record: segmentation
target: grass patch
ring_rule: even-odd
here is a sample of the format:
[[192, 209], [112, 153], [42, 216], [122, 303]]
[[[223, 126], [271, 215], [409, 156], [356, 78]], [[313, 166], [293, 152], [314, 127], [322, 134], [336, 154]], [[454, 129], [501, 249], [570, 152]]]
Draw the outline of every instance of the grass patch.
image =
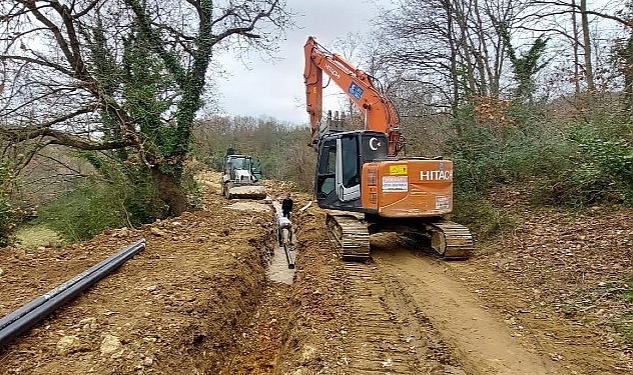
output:
[[454, 212], [450, 215], [452, 220], [468, 227], [475, 237], [479, 240], [484, 240], [492, 237], [504, 231], [513, 229], [517, 225], [514, 218], [495, 208], [483, 195], [476, 193], [458, 193], [455, 200], [455, 207]]
[[616, 283], [617, 282], [612, 282], [605, 285], [605, 289], [617, 298], [625, 302], [629, 303], [633, 303], [633, 278], [628, 278], [622, 282]]
[[42, 224], [27, 224], [19, 227], [15, 234], [15, 241], [24, 247], [31, 248], [36, 248], [41, 246], [46, 247], [61, 247], [65, 245], [64, 241], [57, 232], [51, 229], [46, 225]]
[[627, 314], [620, 319], [614, 323], [614, 327], [617, 333], [621, 335], [625, 341], [629, 344], [633, 343], [633, 314]]

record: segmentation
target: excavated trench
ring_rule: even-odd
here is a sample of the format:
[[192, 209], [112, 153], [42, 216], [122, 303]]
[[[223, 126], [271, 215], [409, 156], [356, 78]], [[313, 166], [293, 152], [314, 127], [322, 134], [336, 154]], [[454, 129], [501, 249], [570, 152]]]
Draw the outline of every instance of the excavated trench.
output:
[[[325, 212], [314, 206], [294, 214], [296, 268], [290, 283], [271, 278], [275, 271], [289, 271], [283, 252], [278, 266], [272, 267], [273, 253], [279, 253], [274, 210], [234, 209], [249, 202], [230, 201], [213, 191], [205, 200], [201, 211], [134, 230], [112, 230], [84, 243], [65, 248], [38, 249], [0, 248], [2, 267], [0, 295], [0, 315], [4, 315], [139, 238], [147, 238], [146, 249], [89, 290], [20, 337], [0, 353], [0, 375], [43, 374], [218, 374], [222, 375], [403, 374], [582, 374], [591, 366], [606, 374], [631, 373], [614, 369], [626, 365], [616, 352], [600, 349], [601, 342], [586, 327], [572, 325], [526, 305], [518, 309], [512, 306], [521, 299], [520, 289], [505, 278], [496, 298], [485, 301], [479, 292], [492, 284], [477, 285], [485, 279], [471, 263], [446, 263], [420, 252], [403, 249], [389, 239], [380, 247], [372, 248], [372, 260], [366, 263], [345, 263], [337, 255], [324, 230]], [[557, 338], [580, 337], [573, 347], [579, 354], [564, 349]], [[303, 207], [311, 198], [297, 197], [297, 207]], [[530, 325], [545, 328], [530, 331]], [[504, 310], [495, 305], [502, 300]], [[497, 344], [477, 345], [483, 341]]]
[[[267, 249], [267, 257], [262, 264], [267, 279], [261, 285], [261, 297], [251, 311], [245, 312], [249, 319], [248, 324], [234, 336], [235, 340], [232, 347], [228, 350], [222, 368], [216, 373], [220, 375], [249, 374], [277, 374], [279, 358], [283, 348], [297, 308], [292, 299], [295, 270], [298, 248], [298, 238], [293, 227], [293, 245], [287, 245], [290, 254], [286, 254], [284, 247], [280, 246], [276, 224], [271, 231], [267, 232], [262, 241]], [[278, 202], [272, 202], [271, 206], [276, 218], [281, 214]]]
[[282, 214], [281, 209], [281, 205], [276, 200], [271, 203], [277, 219], [276, 234], [272, 247], [274, 250], [268, 265], [267, 266], [267, 275], [271, 281], [291, 285], [294, 281], [296, 257], [297, 257], [297, 249], [296, 244], [298, 240], [294, 229], [291, 222], [289, 228], [283, 228], [279, 233], [279, 218]]

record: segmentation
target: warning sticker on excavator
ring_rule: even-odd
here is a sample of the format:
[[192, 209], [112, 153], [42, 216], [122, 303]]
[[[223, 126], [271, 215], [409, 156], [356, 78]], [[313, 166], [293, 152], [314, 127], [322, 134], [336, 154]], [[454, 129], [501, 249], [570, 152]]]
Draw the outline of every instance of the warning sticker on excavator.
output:
[[402, 165], [393, 165], [389, 166], [389, 174], [392, 175], [407, 175], [408, 173], [408, 169], [406, 164]]
[[439, 210], [450, 209], [450, 205], [449, 198], [446, 196], [436, 196], [436, 201], [435, 208]]
[[408, 192], [408, 176], [382, 176], [382, 192]]

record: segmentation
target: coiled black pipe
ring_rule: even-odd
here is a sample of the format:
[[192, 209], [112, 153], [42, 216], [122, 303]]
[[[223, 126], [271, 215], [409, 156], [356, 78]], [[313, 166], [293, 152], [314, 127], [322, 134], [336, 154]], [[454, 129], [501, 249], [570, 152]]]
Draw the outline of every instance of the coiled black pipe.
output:
[[11, 313], [0, 319], [0, 347], [7, 344], [17, 336], [28, 329], [47, 316], [52, 312], [107, 275], [145, 248], [145, 239], [142, 239], [130, 245], [85, 271], [79, 274], [43, 295], [38, 297]]

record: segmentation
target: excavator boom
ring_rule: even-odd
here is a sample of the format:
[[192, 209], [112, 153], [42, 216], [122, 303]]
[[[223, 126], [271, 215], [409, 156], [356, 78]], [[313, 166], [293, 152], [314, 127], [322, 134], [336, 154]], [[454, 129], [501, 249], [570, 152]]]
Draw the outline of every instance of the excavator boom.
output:
[[388, 135], [389, 149], [389, 155], [396, 155], [400, 148], [402, 143], [397, 114], [395, 108], [385, 95], [375, 86], [371, 77], [348, 62], [339, 55], [328, 51], [322, 46], [317, 43], [313, 37], [309, 37], [304, 47], [305, 60], [304, 79], [306, 88], [307, 108], [310, 117], [311, 131], [311, 143], [314, 144], [318, 140], [322, 111], [323, 71], [341, 88], [363, 113], [365, 122], [364, 129], [382, 132]]

